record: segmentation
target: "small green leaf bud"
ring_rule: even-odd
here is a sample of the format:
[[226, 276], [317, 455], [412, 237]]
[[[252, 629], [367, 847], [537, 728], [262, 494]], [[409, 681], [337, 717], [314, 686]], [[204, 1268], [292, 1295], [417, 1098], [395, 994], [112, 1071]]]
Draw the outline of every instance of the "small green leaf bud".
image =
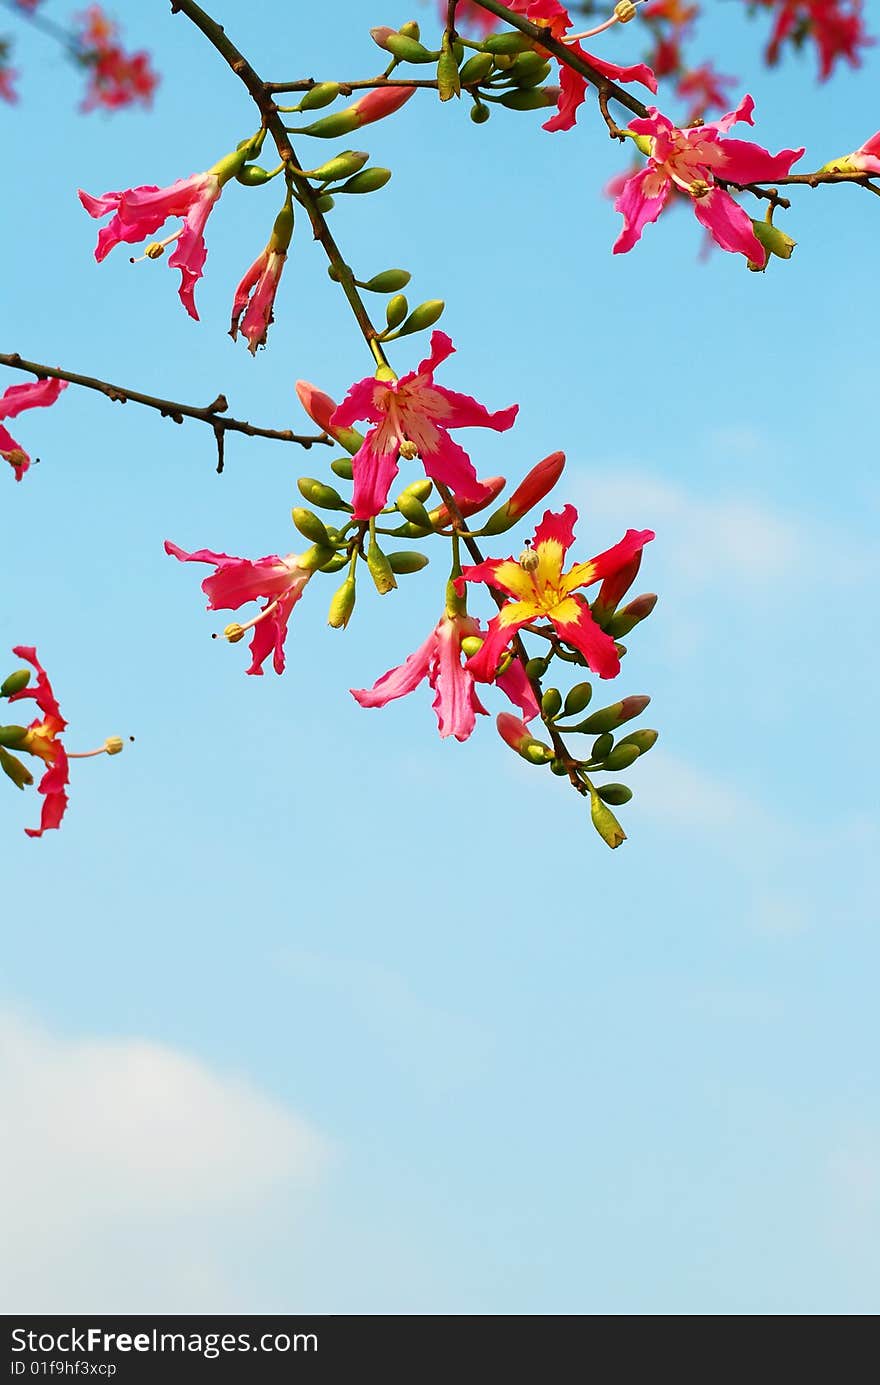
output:
[[350, 561], [349, 556], [346, 552], [334, 554], [320, 565], [320, 571], [331, 574], [339, 571], [346, 567]]
[[488, 36], [483, 45], [484, 51], [494, 54], [518, 54], [533, 48], [533, 41], [518, 32], [505, 32], [500, 34]]
[[400, 61], [415, 63], [434, 62], [438, 54], [429, 50], [417, 40], [411, 38], [401, 33], [391, 33], [380, 46], [384, 48]]
[[532, 111], [544, 108], [555, 103], [555, 92], [549, 88], [530, 88], [513, 90], [505, 93], [501, 98], [500, 104], [506, 108], [517, 111]]
[[652, 593], [646, 593], [637, 597], [614, 615], [606, 624], [605, 629], [615, 639], [630, 633], [633, 628], [650, 615], [657, 603], [657, 595]]
[[433, 489], [433, 482], [429, 477], [424, 477], [416, 480], [407, 485], [401, 494], [414, 496], [424, 504], [429, 498]]

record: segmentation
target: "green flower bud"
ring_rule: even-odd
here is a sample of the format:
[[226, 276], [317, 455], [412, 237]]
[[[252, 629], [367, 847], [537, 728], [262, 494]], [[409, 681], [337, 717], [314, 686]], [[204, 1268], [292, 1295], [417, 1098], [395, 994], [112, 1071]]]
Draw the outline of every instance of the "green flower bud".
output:
[[527, 675], [530, 679], [537, 680], [541, 679], [546, 673], [549, 665], [546, 659], [539, 657], [528, 659], [525, 669]]
[[786, 260], [791, 258], [793, 251], [796, 247], [796, 242], [778, 227], [766, 221], [752, 219], [752, 225], [756, 237], [766, 252], [764, 264], [749, 262], [749, 268], [758, 271], [763, 271], [769, 263], [770, 257], [774, 256]]
[[392, 572], [401, 575], [411, 574], [419, 571], [428, 565], [429, 559], [426, 555], [414, 550], [391, 552], [387, 556]]
[[430, 519], [424, 505], [415, 495], [405, 490], [395, 501], [398, 510], [408, 521], [419, 526], [419, 528], [430, 532], [432, 527]]
[[563, 760], [556, 758], [551, 758], [550, 763], [551, 772], [560, 777], [568, 776], [568, 768], [566, 764]]
[[427, 300], [414, 309], [398, 332], [398, 336], [403, 336], [428, 329], [436, 323], [442, 314], [446, 303], [442, 300]]
[[23, 790], [25, 786], [33, 785], [33, 776], [23, 763], [17, 758], [0, 746], [0, 768], [17, 787]]
[[27, 735], [27, 728], [19, 725], [10, 725], [6, 726], [0, 726], [0, 746], [13, 747], [19, 746]]
[[627, 768], [639, 758], [640, 751], [636, 745], [619, 743], [605, 758], [603, 767], [609, 771], [616, 772]]
[[349, 555], [345, 552], [334, 554], [319, 566], [321, 572], [332, 574], [338, 572], [348, 565], [350, 560]]
[[473, 123], [480, 124], [484, 123], [490, 119], [491, 112], [489, 107], [481, 103], [475, 103], [470, 110], [470, 118]]
[[632, 799], [633, 793], [630, 788], [622, 784], [613, 783], [599, 787], [596, 791], [604, 803], [619, 807]]
[[478, 653], [484, 643], [483, 639], [477, 636], [466, 636], [461, 641], [461, 648], [464, 654], [469, 658]]
[[651, 749], [658, 739], [659, 733], [653, 729], [645, 728], [629, 734], [618, 742], [618, 746], [631, 745], [636, 747], [640, 754], [645, 754]]
[[529, 89], [520, 89], [506, 92], [501, 98], [500, 104], [506, 108], [517, 111], [531, 111], [544, 108], [555, 103], [555, 94], [547, 89], [539, 88], [531, 88]]
[[326, 182], [346, 178], [359, 172], [369, 160], [369, 154], [362, 151], [346, 151], [327, 161], [311, 172], [309, 176], [317, 181]]
[[390, 269], [377, 274], [359, 286], [368, 291], [384, 294], [400, 292], [410, 282], [411, 274], [405, 270], [397, 269]]
[[597, 791], [591, 790], [590, 796], [591, 816], [595, 829], [610, 848], [615, 849], [626, 840], [626, 835], [613, 813], [602, 801]]
[[614, 615], [606, 624], [604, 628], [614, 638], [627, 635], [638, 624], [649, 616], [657, 603], [657, 595], [652, 593], [646, 593], [637, 597]]
[[631, 696], [597, 711], [577, 726], [576, 731], [588, 734], [594, 734], [614, 730], [625, 722], [641, 714], [650, 703], [650, 696]]
[[[315, 543], [305, 553], [299, 556], [298, 565], [309, 572], [319, 569], [326, 570], [326, 564], [336, 557], [334, 550], [326, 545]], [[348, 555], [341, 555], [343, 565], [348, 562]]]
[[347, 504], [335, 489], [313, 478], [301, 477], [297, 483], [300, 493], [306, 501], [321, 508], [332, 510], [343, 510], [351, 512], [351, 506]]
[[612, 751], [613, 745], [613, 736], [610, 732], [606, 732], [597, 737], [593, 745], [591, 753], [591, 759], [595, 761], [604, 761], [608, 754]]
[[390, 298], [386, 306], [386, 320], [389, 328], [393, 329], [401, 325], [406, 317], [408, 310], [408, 301], [401, 292]]
[[237, 181], [244, 186], [258, 186], [270, 181], [272, 175], [265, 169], [255, 164], [247, 164], [235, 176]]
[[26, 669], [21, 669], [15, 671], [8, 676], [0, 686], [0, 696], [5, 697], [11, 696], [18, 692], [23, 691], [28, 685], [30, 681], [31, 675], [30, 671]]
[[420, 40], [420, 27], [417, 21], [414, 20], [406, 22], [400, 26], [398, 32], [403, 35], [416, 40]]
[[341, 457], [335, 459], [330, 463], [330, 467], [334, 474], [344, 480], [353, 481], [353, 466], [350, 457]]
[[304, 111], [320, 109], [332, 103], [340, 95], [340, 85], [336, 82], [329, 81], [319, 83], [314, 86], [305, 94], [300, 103], [300, 109]]
[[382, 595], [386, 594], [397, 586], [391, 565], [387, 557], [381, 550], [374, 536], [369, 545], [367, 553], [367, 565], [377, 590]]
[[496, 35], [490, 35], [483, 44], [483, 50], [491, 54], [518, 54], [533, 49], [533, 41], [525, 36], [517, 32], [507, 32]]
[[564, 707], [564, 715], [569, 716], [577, 715], [587, 707], [592, 697], [592, 687], [589, 683], [583, 682], [574, 686], [566, 696]]
[[307, 509], [295, 506], [291, 511], [294, 524], [301, 534], [312, 542], [328, 548], [332, 547], [326, 527], [317, 515]]
[[337, 189], [337, 193], [363, 194], [373, 192], [382, 188], [390, 181], [392, 174], [391, 169], [376, 166], [365, 169], [351, 178]]
[[493, 57], [490, 53], [482, 52], [475, 54], [465, 63], [460, 72], [460, 81], [463, 86], [480, 82], [489, 75], [494, 65]]
[[535, 765], [543, 765], [552, 760], [552, 749], [539, 741], [533, 740], [524, 747], [521, 753], [523, 758]]
[[361, 122], [360, 116], [353, 106], [319, 119], [303, 128], [300, 133], [319, 138], [338, 138], [351, 133], [360, 127]]
[[423, 503], [427, 501], [431, 494], [433, 489], [433, 482], [430, 478], [424, 477], [410, 483], [401, 493], [403, 495], [411, 495]]
[[381, 45], [389, 52], [400, 61], [415, 63], [433, 62], [437, 57], [436, 52], [431, 52], [417, 40], [399, 32], [387, 36]]
[[533, 51], [523, 53], [517, 56], [509, 72], [510, 79], [516, 82], [518, 86], [522, 88], [534, 86], [545, 80], [550, 71], [550, 64], [537, 53]]
[[542, 716], [546, 719], [553, 720], [558, 716], [562, 708], [562, 699], [561, 694], [557, 688], [551, 687], [546, 690], [543, 695], [541, 705]]
[[335, 200], [330, 194], [322, 194], [316, 198], [315, 204], [318, 210], [323, 214], [329, 213], [335, 207]]
[[356, 597], [356, 586], [354, 578], [348, 576], [333, 596], [328, 613], [328, 624], [333, 628], [346, 628], [354, 609]]

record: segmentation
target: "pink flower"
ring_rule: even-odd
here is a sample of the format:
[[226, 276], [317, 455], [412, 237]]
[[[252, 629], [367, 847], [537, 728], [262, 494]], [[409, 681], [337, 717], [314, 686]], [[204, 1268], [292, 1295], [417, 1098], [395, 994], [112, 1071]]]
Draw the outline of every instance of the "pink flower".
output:
[[118, 243], [138, 243], [159, 230], [169, 218], [183, 218], [182, 228], [160, 242], [153, 242], [146, 247], [145, 256], [152, 259], [159, 258], [167, 245], [177, 240], [177, 247], [169, 258], [169, 267], [181, 269], [180, 299], [190, 316], [198, 321], [194, 298], [195, 286], [202, 274], [207, 255], [204, 233], [207, 220], [225, 185], [258, 150], [263, 140], [259, 137], [223, 158], [209, 170], [177, 181], [165, 188], [145, 185], [96, 197], [79, 190], [78, 195], [85, 210], [95, 219], [112, 213], [110, 221], [100, 230], [94, 257], [100, 263]]
[[708, 110], [723, 109], [730, 102], [727, 88], [735, 84], [736, 79], [717, 72], [712, 63], [706, 62], [697, 67], [685, 71], [679, 80], [676, 88], [678, 96], [685, 100], [689, 100], [690, 104], [683, 124], [687, 125], [704, 116]]
[[626, 179], [614, 207], [623, 215], [625, 224], [614, 246], [614, 253], [627, 252], [637, 243], [645, 226], [658, 218], [675, 188], [690, 196], [695, 215], [722, 249], [743, 254], [749, 261], [763, 265], [767, 256], [753, 230], [751, 219], [740, 205], [714, 180], [719, 179], [742, 185], [785, 177], [804, 150], [784, 150], [775, 156], [756, 144], [725, 137], [732, 125], [742, 119], [752, 125], [753, 99], [746, 95], [736, 110], [715, 121], [693, 129], [679, 129], [654, 107], [647, 118], [631, 120], [629, 128], [637, 137], [638, 146], [648, 154], [648, 165]]
[[833, 160], [824, 166], [825, 170], [831, 172], [869, 174], [880, 174], [880, 130], [858, 149], [851, 153]]
[[479, 682], [494, 682], [499, 661], [522, 625], [548, 618], [561, 638], [584, 656], [589, 667], [602, 678], [615, 677], [621, 665], [614, 641], [595, 622], [585, 599], [575, 593], [631, 564], [636, 554], [654, 537], [653, 531], [628, 531], [618, 544], [589, 561], [575, 564], [566, 574], [562, 569], [565, 556], [574, 541], [574, 525], [578, 512], [568, 504], [561, 513], [546, 512], [535, 534], [533, 544], [519, 559], [490, 560], [465, 568], [454, 584], [460, 593], [466, 582], [481, 582], [506, 593], [512, 598], [490, 623], [483, 647], [469, 659], [467, 666]]
[[277, 216], [269, 242], [262, 253], [246, 273], [236, 290], [233, 305], [230, 335], [236, 341], [240, 322], [242, 332], [248, 341], [250, 353], [255, 354], [258, 346], [265, 344], [269, 326], [273, 320], [274, 302], [293, 232], [293, 219], [292, 202], [288, 199]]
[[[584, 50], [580, 45], [565, 38], [572, 22], [567, 10], [556, 0], [512, 0], [510, 8], [524, 15], [536, 26], [546, 29], [550, 36], [560, 42], [565, 42], [570, 51], [592, 66], [606, 78], [621, 83], [639, 82], [653, 92], [657, 91], [656, 78], [650, 67], [642, 63], [623, 66], [606, 61]], [[577, 111], [585, 99], [587, 79], [566, 64], [559, 62], [560, 83], [557, 114], [544, 124], [543, 129], [553, 132], [572, 128], [576, 121]]]
[[284, 557], [273, 555], [254, 561], [205, 550], [188, 553], [167, 539], [164, 544], [165, 552], [183, 562], [198, 562], [215, 565], [216, 571], [202, 582], [202, 589], [208, 597], [207, 610], [236, 610], [246, 603], [263, 599], [266, 604], [258, 615], [244, 625], [234, 624], [227, 626], [224, 634], [229, 643], [238, 643], [251, 628], [254, 632], [250, 647], [252, 662], [247, 674], [263, 675], [263, 662], [272, 654], [275, 671], [280, 675], [285, 667], [284, 647], [290, 615], [313, 572], [300, 566], [298, 555], [292, 553]]
[[811, 35], [816, 43], [820, 64], [820, 79], [824, 81], [830, 76], [837, 61], [844, 58], [852, 67], [860, 66], [862, 49], [875, 41], [868, 36], [864, 26], [862, 0], [760, 0], [765, 8], [775, 9], [776, 16], [766, 52], [766, 59], [771, 66], [778, 61], [783, 44], [789, 39], [795, 49], [801, 47], [807, 35]]
[[398, 457], [410, 459], [420, 456], [427, 476], [449, 487], [466, 501], [480, 501], [484, 492], [468, 454], [450, 437], [450, 428], [485, 427], [504, 432], [512, 426], [519, 408], [515, 405], [492, 414], [470, 397], [434, 384], [434, 370], [455, 351], [449, 336], [440, 331], [432, 333], [430, 355], [415, 370], [397, 380], [387, 381], [370, 376], [354, 384], [331, 418], [332, 428], [348, 427], [360, 420], [369, 420], [373, 425], [354, 459], [353, 517], [361, 521], [374, 517], [385, 505], [391, 485], [398, 471]]
[[158, 76], [151, 70], [149, 55], [143, 51], [128, 55], [119, 44], [117, 27], [98, 5], [92, 5], [85, 13], [77, 17], [80, 30], [77, 36], [85, 64], [89, 70], [89, 81], [82, 109], [87, 112], [99, 108], [115, 110], [139, 101], [146, 106], [150, 105], [153, 93], [158, 83]]
[[[425, 642], [399, 666], [388, 671], [370, 689], [350, 690], [361, 707], [384, 707], [389, 702], [410, 693], [426, 678], [436, 695], [432, 704], [437, 717], [441, 737], [453, 736], [462, 743], [474, 730], [476, 714], [487, 714], [474, 689], [474, 676], [469, 664], [461, 665], [461, 643], [464, 638], [480, 635], [478, 621], [466, 615], [451, 615], [446, 611]], [[538, 714], [538, 706], [521, 664], [515, 660], [508, 671], [495, 681], [529, 720]]]
[[29, 724], [25, 738], [15, 747], [41, 758], [46, 768], [37, 790], [43, 795], [40, 827], [36, 829], [26, 828], [26, 835], [39, 838], [46, 830], [58, 828], [66, 810], [68, 799], [66, 791], [69, 779], [69, 766], [67, 753], [59, 737], [68, 725], [62, 716], [48, 677], [38, 660], [35, 647], [17, 646], [12, 650], [16, 657], [26, 660], [34, 667], [38, 675], [36, 685], [27, 687], [9, 697], [10, 703], [25, 699], [34, 699], [42, 715]]
[[397, 112], [415, 93], [415, 88], [403, 86], [390, 86], [373, 89], [358, 100], [349, 109], [357, 114], [357, 125], [353, 128], [358, 128], [385, 118]]
[[[16, 417], [19, 413], [30, 408], [48, 406], [57, 400], [62, 390], [67, 387], [67, 382], [51, 378], [46, 378], [35, 382], [11, 386], [0, 397], [0, 420]], [[16, 480], [20, 482], [32, 460], [0, 422], [0, 456], [11, 464], [15, 472]]]

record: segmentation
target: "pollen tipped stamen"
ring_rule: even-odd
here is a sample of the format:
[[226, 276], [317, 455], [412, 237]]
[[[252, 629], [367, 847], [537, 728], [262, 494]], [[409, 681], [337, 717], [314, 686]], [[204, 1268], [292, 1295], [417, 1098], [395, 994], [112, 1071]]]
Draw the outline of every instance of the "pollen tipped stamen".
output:
[[163, 256], [167, 246], [177, 240], [178, 240], [183, 230], [183, 226], [181, 229], [162, 241], [152, 242], [146, 246], [143, 256], [137, 257], [130, 257], [130, 263], [134, 264], [142, 261], [146, 259], [157, 259]]
[[569, 45], [595, 36], [605, 31], [617, 23], [626, 23], [635, 18], [638, 4], [645, 3], [645, 0], [620, 0], [611, 16], [601, 24], [589, 30], [573, 35], [567, 35], [563, 41]]
[[[278, 607], [280, 598], [276, 598], [271, 604], [251, 620], [243, 624], [232, 623], [226, 627], [222, 633], [223, 637], [231, 644], [240, 642], [249, 631], [272, 613]], [[219, 636], [214, 633], [211, 638], [215, 639]]]
[[67, 752], [67, 759], [90, 758], [104, 754], [111, 755], [120, 754], [124, 747], [124, 743], [121, 737], [109, 737], [101, 747], [85, 752]]

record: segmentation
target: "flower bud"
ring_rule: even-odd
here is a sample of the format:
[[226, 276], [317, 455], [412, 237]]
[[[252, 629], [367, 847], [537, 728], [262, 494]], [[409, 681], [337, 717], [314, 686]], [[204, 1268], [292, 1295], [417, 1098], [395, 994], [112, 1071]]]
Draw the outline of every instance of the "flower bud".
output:
[[645, 593], [636, 598], [611, 618], [605, 627], [606, 631], [614, 638], [626, 635], [638, 624], [649, 616], [655, 607], [657, 600], [656, 594], [650, 593]]
[[28, 686], [31, 675], [29, 670], [22, 669], [12, 672], [0, 685], [0, 697], [9, 697], [24, 690]]
[[594, 761], [603, 761], [612, 750], [614, 737], [610, 732], [603, 732], [594, 742], [591, 752], [591, 759]]
[[354, 578], [347, 577], [332, 598], [328, 614], [328, 624], [333, 628], [346, 628], [354, 609], [356, 596], [356, 586]]
[[429, 532], [432, 528], [430, 518], [424, 506], [417, 496], [405, 490], [397, 498], [395, 503], [399, 512], [410, 522]]
[[643, 728], [626, 736], [618, 742], [618, 746], [634, 746], [640, 754], [645, 754], [651, 749], [658, 739], [659, 733], [653, 729]]
[[[382, 47], [400, 61], [415, 63], [433, 62], [437, 55], [429, 50], [417, 40], [400, 33], [391, 32], [379, 46]], [[371, 31], [374, 37], [376, 31]]]
[[330, 574], [340, 571], [347, 566], [350, 560], [349, 556], [347, 552], [336, 553], [329, 557], [320, 566], [320, 571]]
[[382, 294], [396, 293], [403, 289], [410, 282], [411, 274], [407, 271], [399, 269], [389, 269], [378, 274], [359, 285], [366, 290]]
[[481, 52], [475, 54], [465, 63], [460, 72], [460, 81], [463, 86], [478, 83], [488, 77], [494, 66], [493, 56], [489, 53]]
[[535, 680], [539, 680], [545, 676], [549, 667], [548, 660], [540, 657], [536, 657], [528, 660], [525, 666], [525, 671], [529, 679]]
[[534, 764], [543, 764], [552, 758], [552, 749], [533, 738], [525, 722], [511, 713], [503, 712], [496, 717], [496, 726], [501, 737], [513, 749], [525, 759]]
[[518, 89], [506, 92], [501, 98], [500, 103], [505, 108], [521, 112], [537, 110], [556, 104], [556, 88], [544, 88]]
[[619, 602], [632, 585], [639, 570], [642, 559], [641, 550], [626, 564], [603, 581], [598, 594], [592, 604], [591, 609], [594, 620], [604, 629], [607, 623], [616, 610]]
[[370, 193], [382, 188], [390, 181], [392, 174], [390, 169], [377, 166], [365, 169], [348, 180], [337, 189], [337, 193], [360, 194]]
[[310, 172], [308, 176], [317, 181], [326, 182], [347, 178], [361, 170], [370, 158], [367, 152], [348, 150], [327, 161]]
[[398, 32], [405, 36], [413, 38], [417, 40], [420, 39], [420, 27], [417, 21], [413, 20], [400, 25]]
[[300, 133], [319, 138], [336, 138], [345, 136], [358, 129], [361, 123], [353, 106], [321, 118], [301, 129]]
[[586, 734], [595, 734], [613, 731], [627, 721], [641, 714], [650, 703], [650, 697], [643, 695], [629, 696], [605, 708], [598, 710], [576, 727], [577, 731]]
[[[301, 555], [298, 556], [297, 564], [301, 569], [311, 572], [318, 569], [327, 570], [327, 564], [337, 556], [334, 549], [325, 544], [315, 543]], [[348, 555], [344, 553], [341, 555], [341, 566], [348, 562]]]
[[564, 708], [564, 716], [572, 716], [584, 711], [589, 704], [592, 696], [592, 686], [585, 681], [576, 685], [570, 690], [565, 699]]
[[506, 32], [496, 35], [491, 35], [483, 42], [483, 50], [492, 54], [511, 54], [515, 55], [533, 48], [533, 41], [518, 32]]
[[491, 112], [489, 107], [481, 103], [475, 103], [471, 108], [469, 114], [472, 122], [478, 124], [484, 123], [490, 119]]
[[428, 556], [415, 550], [396, 551], [387, 555], [391, 570], [395, 573], [401, 575], [408, 575], [419, 571], [428, 565], [429, 560]]
[[377, 590], [381, 596], [398, 587], [389, 560], [380, 548], [374, 536], [368, 546], [367, 557], [367, 565]]
[[319, 109], [331, 104], [338, 96], [340, 92], [340, 84], [331, 80], [315, 84], [305, 95], [300, 102], [300, 110], [305, 111]]
[[291, 512], [293, 521], [299, 532], [313, 543], [320, 544], [328, 548], [332, 547], [326, 527], [317, 515], [307, 509], [299, 507], [294, 507]]
[[458, 63], [449, 43], [448, 34], [445, 34], [442, 51], [437, 66], [437, 74], [438, 94], [441, 102], [445, 102], [455, 97], [460, 96], [461, 86]]
[[258, 186], [263, 185], [271, 179], [271, 173], [257, 164], [247, 164], [235, 176], [237, 181], [244, 186]]
[[627, 785], [613, 783], [601, 786], [597, 790], [598, 795], [604, 803], [616, 806], [620, 806], [630, 801], [633, 796], [633, 792]]
[[484, 640], [478, 636], [466, 636], [461, 641], [461, 649], [467, 658], [473, 657], [483, 646]]
[[12, 755], [0, 745], [0, 768], [17, 787], [23, 790], [25, 786], [32, 785], [34, 781], [31, 773], [26, 767], [16, 756]]
[[398, 336], [403, 336], [428, 329], [435, 324], [442, 314], [446, 303], [442, 300], [427, 300], [414, 309], [398, 332]]
[[532, 51], [521, 54], [515, 59], [509, 71], [509, 78], [521, 88], [529, 88], [537, 85], [545, 79], [550, 73], [550, 64], [536, 52]]
[[550, 687], [543, 694], [541, 704], [541, 712], [545, 720], [553, 720], [558, 716], [562, 708], [562, 695], [556, 687]]
[[7, 726], [0, 726], [0, 746], [7, 747], [15, 747], [21, 745], [27, 735], [27, 728], [19, 725], [9, 725]]
[[[494, 500], [503, 489], [506, 483], [504, 477], [490, 477], [481, 483], [484, 489], [484, 494], [480, 499], [468, 502], [454, 496], [456, 507], [463, 519], [482, 510]], [[452, 517], [445, 503], [429, 512], [431, 523], [434, 528], [446, 528], [452, 523]]]
[[296, 382], [296, 391], [300, 402], [305, 411], [318, 427], [332, 437], [352, 455], [359, 450], [365, 438], [357, 429], [332, 427], [330, 421], [337, 405], [331, 397], [308, 382], [301, 380]]
[[601, 799], [597, 791], [591, 789], [590, 796], [591, 817], [595, 829], [610, 848], [615, 849], [621, 845], [626, 839], [626, 835], [615, 816]]
[[390, 298], [386, 306], [386, 320], [389, 328], [393, 329], [401, 325], [406, 317], [408, 310], [408, 300], [401, 292]]
[[334, 474], [344, 480], [353, 481], [353, 468], [351, 460], [348, 456], [334, 459], [329, 465]]
[[749, 268], [755, 271], [762, 271], [766, 269], [771, 255], [787, 260], [791, 258], [796, 242], [778, 227], [764, 220], [758, 220], [752, 219], [752, 225], [756, 237], [766, 252], [764, 262], [760, 263], [749, 261]]
[[544, 499], [559, 480], [565, 465], [565, 453], [555, 452], [537, 464], [530, 471], [502, 507], [491, 516], [481, 530], [484, 535], [493, 535], [504, 532]]
[[603, 767], [608, 771], [616, 772], [627, 768], [639, 758], [640, 751], [636, 745], [619, 743], [605, 758]]
[[306, 501], [323, 509], [351, 511], [351, 506], [347, 504], [335, 489], [313, 478], [302, 477], [296, 482], [300, 493]]

